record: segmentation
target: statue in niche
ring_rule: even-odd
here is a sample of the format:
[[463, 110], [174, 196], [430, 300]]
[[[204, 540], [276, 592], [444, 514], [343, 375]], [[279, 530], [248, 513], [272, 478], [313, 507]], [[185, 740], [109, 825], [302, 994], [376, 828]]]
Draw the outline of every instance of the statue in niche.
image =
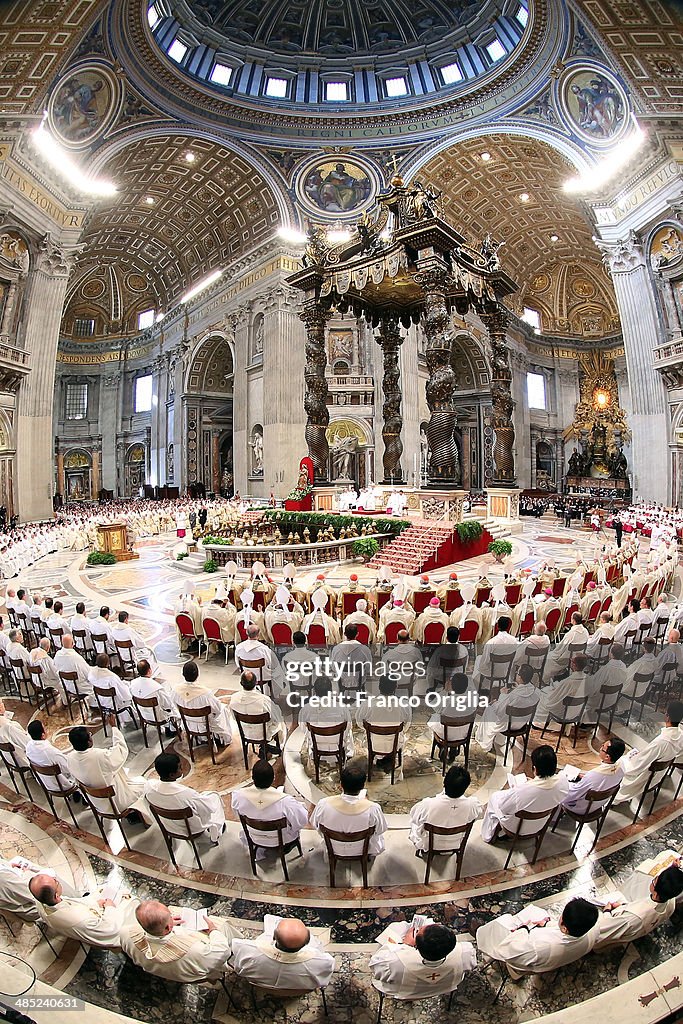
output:
[[263, 463], [263, 434], [258, 428], [253, 431], [252, 440], [248, 443], [252, 450], [252, 469], [253, 475], [262, 475], [264, 470]]
[[581, 475], [582, 466], [580, 453], [575, 449], [570, 457], [568, 465], [568, 475], [576, 477]]
[[627, 461], [622, 449], [620, 448], [611, 454], [608, 464], [610, 475], [613, 479], [627, 479]]
[[336, 435], [334, 443], [329, 450], [332, 457], [333, 476], [337, 479], [344, 480], [350, 480], [351, 461], [352, 455], [358, 450], [358, 438], [354, 435], [343, 437]]
[[174, 480], [174, 446], [172, 442], [167, 448], [167, 481], [170, 482]]
[[263, 318], [260, 318], [256, 325], [254, 336], [254, 356], [259, 356], [263, 354], [264, 336], [264, 325]]

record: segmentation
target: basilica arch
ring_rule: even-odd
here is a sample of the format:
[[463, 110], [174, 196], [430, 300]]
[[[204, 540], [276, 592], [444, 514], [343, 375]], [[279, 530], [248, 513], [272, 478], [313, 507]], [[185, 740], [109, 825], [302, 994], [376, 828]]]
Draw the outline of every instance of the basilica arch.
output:
[[218, 493], [222, 489], [231, 489], [233, 473], [233, 450], [232, 446], [233, 424], [234, 346], [225, 331], [215, 331], [209, 333], [198, 341], [188, 361], [181, 398], [184, 461], [180, 472], [184, 486], [203, 484], [206, 491]]

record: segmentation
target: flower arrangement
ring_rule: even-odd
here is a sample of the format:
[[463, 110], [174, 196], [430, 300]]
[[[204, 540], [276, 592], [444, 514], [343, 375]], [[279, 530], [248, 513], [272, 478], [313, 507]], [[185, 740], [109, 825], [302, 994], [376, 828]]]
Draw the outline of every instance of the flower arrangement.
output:
[[87, 564], [91, 566], [102, 565], [111, 565], [116, 564], [116, 557], [111, 553], [98, 551], [94, 551], [89, 554], [87, 558]]
[[303, 488], [296, 487], [287, 495], [287, 499], [292, 500], [301, 501], [313, 492], [313, 487], [309, 482]]

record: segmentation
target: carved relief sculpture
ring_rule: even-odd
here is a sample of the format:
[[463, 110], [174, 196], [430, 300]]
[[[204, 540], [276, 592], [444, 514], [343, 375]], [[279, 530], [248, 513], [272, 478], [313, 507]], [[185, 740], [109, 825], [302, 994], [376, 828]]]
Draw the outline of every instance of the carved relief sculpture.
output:
[[400, 384], [399, 359], [399, 349], [403, 339], [400, 333], [398, 322], [393, 319], [383, 319], [377, 340], [382, 349], [384, 360], [383, 391], [384, 396], [382, 437], [384, 445], [383, 461], [384, 475], [384, 483], [391, 483], [404, 480], [401, 464], [402, 447], [401, 434], [403, 423], [401, 411], [402, 394]]

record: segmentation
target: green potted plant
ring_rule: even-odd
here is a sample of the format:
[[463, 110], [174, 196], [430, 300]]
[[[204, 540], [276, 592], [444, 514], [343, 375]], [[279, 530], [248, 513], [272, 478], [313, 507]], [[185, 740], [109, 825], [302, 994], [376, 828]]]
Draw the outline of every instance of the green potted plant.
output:
[[488, 544], [488, 551], [494, 555], [496, 561], [502, 563], [506, 557], [512, 554], [513, 548], [511, 542], [503, 539], [497, 539]]
[[483, 533], [483, 528], [480, 522], [476, 520], [466, 520], [456, 524], [456, 529], [459, 538], [462, 543], [473, 543], [480, 539]]
[[104, 565], [111, 565], [116, 564], [116, 557], [111, 553], [95, 551], [89, 554], [87, 558], [87, 564], [91, 566]]
[[213, 573], [217, 571], [218, 567], [217, 562], [213, 559], [207, 559], [204, 564], [203, 569], [204, 573]]
[[373, 558], [379, 549], [379, 543], [375, 538], [363, 537], [355, 541], [352, 549], [354, 556], [362, 556], [366, 562]]

